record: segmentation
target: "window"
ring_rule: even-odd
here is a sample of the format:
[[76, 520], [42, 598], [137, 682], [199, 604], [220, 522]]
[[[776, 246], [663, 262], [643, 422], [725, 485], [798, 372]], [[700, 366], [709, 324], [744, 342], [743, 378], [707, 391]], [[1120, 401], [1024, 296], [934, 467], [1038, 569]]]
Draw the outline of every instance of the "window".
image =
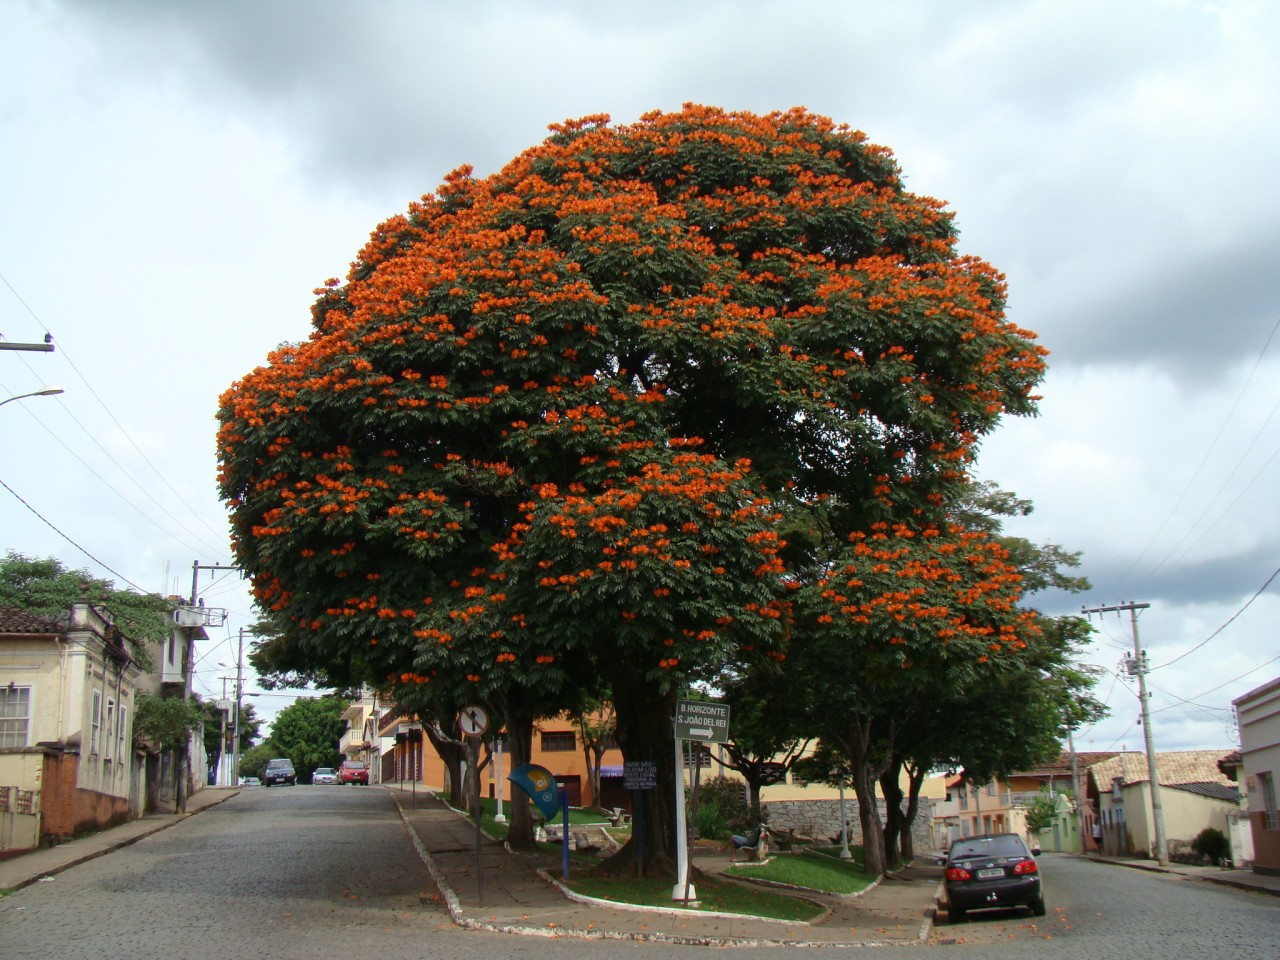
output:
[[28, 745], [31, 687], [0, 686], [0, 747], [24, 747]]
[[1263, 801], [1263, 818], [1264, 829], [1280, 829], [1280, 820], [1278, 820], [1276, 795], [1274, 783], [1271, 772], [1261, 772], [1257, 774], [1257, 778]]
[[118, 711], [117, 720], [117, 738], [119, 742], [119, 749], [118, 754], [122, 757], [125, 753], [125, 742], [127, 731], [127, 708], [121, 705]]
[[576, 749], [576, 734], [572, 731], [566, 732], [545, 732], [541, 734], [541, 749], [545, 752], [561, 752], [572, 751]]
[[105, 728], [105, 733], [103, 745], [103, 753], [106, 758], [111, 758], [113, 751], [112, 752], [115, 711], [115, 704], [114, 700], [108, 699], [107, 706]]
[[102, 709], [102, 692], [94, 690], [92, 695], [90, 743], [89, 748], [91, 754], [98, 753], [99, 738], [101, 725]]

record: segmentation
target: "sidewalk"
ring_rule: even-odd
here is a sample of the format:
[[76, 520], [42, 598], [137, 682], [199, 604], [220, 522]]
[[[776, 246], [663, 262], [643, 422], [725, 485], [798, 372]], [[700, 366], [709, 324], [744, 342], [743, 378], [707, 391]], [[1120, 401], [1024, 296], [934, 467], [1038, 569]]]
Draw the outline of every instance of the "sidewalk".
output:
[[187, 814], [154, 814], [102, 831], [58, 845], [0, 860], [0, 894], [21, 888], [132, 843], [168, 827], [236, 795], [239, 789], [208, 787], [196, 792], [189, 800]]
[[1265, 875], [1244, 869], [1225, 870], [1217, 867], [1171, 863], [1162, 867], [1155, 859], [1104, 857], [1076, 854], [1082, 859], [1156, 872], [1177, 874], [1191, 878], [1272, 895], [1280, 897], [1280, 876]]
[[[908, 868], [855, 898], [807, 895], [827, 906], [827, 914], [810, 924], [679, 909], [630, 908], [601, 901], [579, 902], [559, 886], [560, 858], [511, 854], [501, 842], [483, 838], [477, 858], [475, 825], [430, 793], [411, 793], [391, 788], [418, 850], [436, 882], [454, 923], [466, 928], [549, 937], [646, 940], [685, 944], [734, 946], [771, 945], [865, 946], [920, 943], [929, 937], [942, 871], [931, 862]], [[729, 855], [718, 851], [695, 857], [695, 866], [703, 872], [721, 873], [729, 869]]]

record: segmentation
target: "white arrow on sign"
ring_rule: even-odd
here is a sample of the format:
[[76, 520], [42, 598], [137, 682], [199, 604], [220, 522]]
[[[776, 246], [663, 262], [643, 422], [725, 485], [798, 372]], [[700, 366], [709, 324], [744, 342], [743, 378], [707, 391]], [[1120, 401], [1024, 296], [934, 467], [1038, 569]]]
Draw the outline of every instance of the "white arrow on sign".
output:
[[709, 729], [690, 728], [689, 732], [692, 737], [699, 737], [707, 739], [711, 738], [713, 732]]

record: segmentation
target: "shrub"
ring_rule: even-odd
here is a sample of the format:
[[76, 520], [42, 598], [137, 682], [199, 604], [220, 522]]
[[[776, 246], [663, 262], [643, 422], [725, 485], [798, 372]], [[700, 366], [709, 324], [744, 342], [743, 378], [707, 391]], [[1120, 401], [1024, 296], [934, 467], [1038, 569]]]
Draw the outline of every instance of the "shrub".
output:
[[725, 777], [716, 777], [699, 786], [698, 807], [693, 811], [693, 821], [701, 837], [712, 839], [727, 839], [735, 829], [746, 829], [748, 810], [742, 783]]
[[1208, 827], [1201, 831], [1192, 842], [1192, 848], [1195, 852], [1203, 857], [1208, 857], [1215, 865], [1219, 865], [1230, 856], [1230, 844], [1224, 833], [1216, 828]]

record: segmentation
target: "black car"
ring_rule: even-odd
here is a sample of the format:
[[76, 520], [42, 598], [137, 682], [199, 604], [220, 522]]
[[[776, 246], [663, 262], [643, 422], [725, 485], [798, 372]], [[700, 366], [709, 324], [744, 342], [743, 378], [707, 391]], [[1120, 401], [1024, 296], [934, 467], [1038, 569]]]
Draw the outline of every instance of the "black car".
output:
[[954, 841], [947, 857], [944, 882], [948, 904], [948, 917], [954, 923], [963, 919], [967, 911], [990, 908], [1025, 906], [1036, 916], [1045, 916], [1046, 908], [1036, 856], [1040, 853], [1039, 849], [1030, 849], [1019, 834], [1003, 833], [969, 837]]
[[296, 785], [296, 773], [292, 761], [286, 758], [268, 760], [262, 779], [262, 785], [268, 787], [274, 784], [281, 784]]

